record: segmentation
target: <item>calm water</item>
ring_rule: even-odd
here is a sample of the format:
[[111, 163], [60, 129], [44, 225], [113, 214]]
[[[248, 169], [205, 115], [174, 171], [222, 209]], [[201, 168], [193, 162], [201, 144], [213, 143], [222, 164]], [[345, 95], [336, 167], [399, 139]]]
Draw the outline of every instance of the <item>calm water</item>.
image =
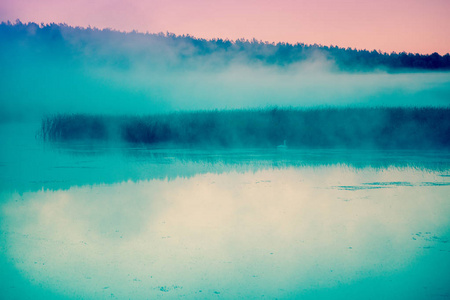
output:
[[104, 298], [135, 299], [175, 298], [202, 299], [218, 298], [381, 299], [450, 299], [450, 156], [447, 152], [307, 150], [248, 149], [244, 150], [154, 149], [135, 146], [92, 143], [45, 144], [34, 139], [35, 124], [0, 124], [1, 147], [0, 155], [0, 293], [4, 299], [62, 299], [71, 298], [94, 299]]

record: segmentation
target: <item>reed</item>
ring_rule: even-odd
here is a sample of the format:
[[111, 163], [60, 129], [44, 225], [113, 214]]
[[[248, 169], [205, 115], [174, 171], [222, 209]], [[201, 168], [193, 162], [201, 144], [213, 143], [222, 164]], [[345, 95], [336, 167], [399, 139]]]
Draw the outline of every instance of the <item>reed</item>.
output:
[[297, 148], [364, 148], [387, 149], [435, 149], [450, 148], [450, 108], [427, 107], [423, 108], [390, 108], [386, 107], [364, 108], [347, 107], [337, 108], [310, 108], [306, 109], [280, 108], [240, 110], [222, 110], [183, 112], [143, 116], [108, 116], [79, 114], [50, 116], [43, 119], [41, 132], [44, 139], [54, 140], [94, 139], [98, 140], [117, 139], [125, 142], [156, 145], [166, 145], [233, 148], [238, 147], [274, 147], [286, 140], [288, 147]]

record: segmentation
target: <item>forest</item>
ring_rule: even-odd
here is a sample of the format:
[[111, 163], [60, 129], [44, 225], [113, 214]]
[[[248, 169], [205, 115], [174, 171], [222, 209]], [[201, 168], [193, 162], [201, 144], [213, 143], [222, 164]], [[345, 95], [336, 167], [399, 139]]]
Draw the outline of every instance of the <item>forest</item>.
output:
[[359, 71], [371, 71], [379, 69], [394, 72], [420, 70], [450, 70], [450, 54], [441, 55], [437, 53], [427, 54], [396, 52], [389, 53], [373, 49], [359, 49], [345, 48], [333, 45], [274, 43], [252, 40], [240, 39], [234, 41], [220, 38], [208, 40], [187, 35], [177, 35], [170, 33], [155, 33], [123, 32], [106, 29], [72, 27], [65, 24], [47, 24], [23, 23], [18, 20], [14, 23], [4, 21], [0, 25], [0, 39], [3, 45], [0, 50], [5, 56], [10, 51], [16, 51], [20, 49], [32, 49], [37, 56], [55, 56], [54, 58], [75, 60], [85, 56], [90, 63], [101, 64], [112, 64], [120, 68], [126, 68], [136, 59], [144, 59], [148, 62], [169, 64], [172, 68], [181, 68], [191, 65], [198, 65], [199, 60], [214, 61], [214, 67], [225, 66], [233, 62], [242, 61], [258, 64], [284, 66], [319, 57], [333, 62], [339, 70], [352, 72]]

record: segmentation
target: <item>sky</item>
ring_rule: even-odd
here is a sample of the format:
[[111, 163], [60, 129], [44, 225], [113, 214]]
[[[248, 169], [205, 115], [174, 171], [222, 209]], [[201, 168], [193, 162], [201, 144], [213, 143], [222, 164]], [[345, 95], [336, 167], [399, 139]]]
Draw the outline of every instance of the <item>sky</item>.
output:
[[240, 38], [255, 39], [264, 41], [332, 45], [362, 49], [429, 54], [437, 52], [442, 55], [450, 52], [450, 39], [447, 35], [450, 31], [450, 0], [340, 0], [214, 0], [137, 0], [131, 1], [113, 0], [3, 0], [0, 3], [0, 20], [45, 23], [64, 23], [73, 26], [108, 28], [124, 31], [133, 31], [156, 33], [161, 32], [171, 32], [177, 34], [188, 34], [201, 38], [228, 38], [234, 40]]

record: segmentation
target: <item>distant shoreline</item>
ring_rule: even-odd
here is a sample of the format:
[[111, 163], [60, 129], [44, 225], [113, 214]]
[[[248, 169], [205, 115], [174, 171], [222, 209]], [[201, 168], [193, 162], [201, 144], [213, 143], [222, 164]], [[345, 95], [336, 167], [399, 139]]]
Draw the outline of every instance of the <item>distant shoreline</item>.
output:
[[[215, 55], [220, 55], [222, 61], [225, 65], [231, 61], [244, 59], [256, 65], [260, 64], [284, 66], [302, 62], [320, 55], [324, 58], [334, 62], [341, 71], [371, 71], [381, 69], [392, 71], [450, 71], [450, 53], [440, 54], [436, 52], [429, 54], [398, 52], [387, 53], [380, 50], [360, 49], [330, 45], [295, 43], [269, 43], [254, 39], [250, 40], [245, 39], [231, 40], [218, 38], [214, 39], [206, 39], [198, 38], [188, 35], [176, 35], [172, 33], [152, 33], [124, 32], [107, 29], [73, 27], [66, 24], [38, 24], [33, 22], [23, 23], [18, 20], [14, 24], [9, 21], [0, 23], [0, 40], [11, 45], [18, 44], [20, 48], [30, 47], [31, 52], [40, 56], [45, 53], [52, 55], [52, 48], [59, 49], [56, 56], [70, 58], [88, 53], [95, 54], [91, 59], [90, 63], [98, 63], [98, 61], [109, 61], [120, 68], [128, 68], [130, 63], [126, 57], [147, 57], [154, 47], [164, 45], [164, 50], [156, 55], [161, 60], [169, 60], [173, 65], [173, 58], [168, 53], [177, 52], [179, 48], [186, 49], [177, 54], [189, 61], [212, 59], [213, 65], [217, 67], [219, 61]], [[111, 56], [105, 56], [105, 51], [98, 51], [99, 45], [103, 43], [114, 50]], [[118, 40], [122, 40], [123, 46], [116, 44]], [[186, 60], [179, 67], [186, 68]], [[137, 50], [129, 51], [138, 45]], [[188, 44], [191, 50], [186, 51]]]

